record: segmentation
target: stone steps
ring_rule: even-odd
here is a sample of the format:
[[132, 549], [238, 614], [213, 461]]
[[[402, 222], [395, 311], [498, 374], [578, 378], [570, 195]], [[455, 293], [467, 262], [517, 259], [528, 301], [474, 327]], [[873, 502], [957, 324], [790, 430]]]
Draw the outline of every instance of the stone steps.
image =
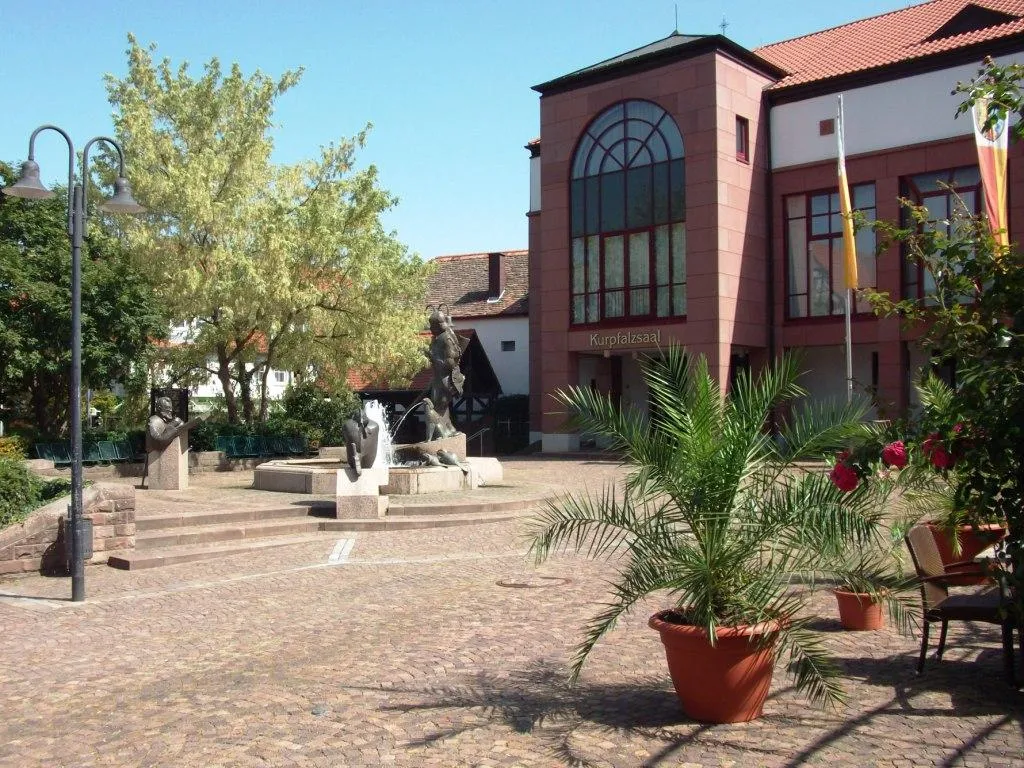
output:
[[136, 514], [136, 528], [138, 532], [193, 526], [224, 524], [239, 524], [258, 520], [296, 518], [307, 518], [310, 514], [312, 504], [299, 504], [288, 507], [223, 509], [215, 512], [204, 510], [197, 512], [181, 512], [154, 514]]
[[[162, 546], [140, 546], [137, 538], [136, 550], [111, 554], [107, 565], [124, 570], [138, 570], [220, 558], [238, 554], [255, 553], [265, 549], [322, 540], [327, 546], [332, 540], [331, 533], [421, 529], [483, 524], [510, 520], [521, 516], [517, 511], [486, 514], [448, 514], [440, 516], [389, 516], [377, 519], [310, 519], [306, 524], [310, 526], [307, 532], [275, 535], [266, 533], [271, 529], [264, 523], [258, 524], [258, 529], [264, 533], [260, 536], [250, 535], [227, 540], [208, 539], [203, 542], [179, 543]], [[283, 532], [283, 526], [276, 529]], [[149, 540], [155, 542], [156, 536]]]
[[193, 525], [139, 531], [136, 535], [136, 550], [146, 550], [178, 545], [195, 545], [216, 543], [237, 540], [271, 537], [316, 532], [320, 530], [320, 520], [306, 516], [301, 518], [269, 519], [257, 520], [245, 523]]

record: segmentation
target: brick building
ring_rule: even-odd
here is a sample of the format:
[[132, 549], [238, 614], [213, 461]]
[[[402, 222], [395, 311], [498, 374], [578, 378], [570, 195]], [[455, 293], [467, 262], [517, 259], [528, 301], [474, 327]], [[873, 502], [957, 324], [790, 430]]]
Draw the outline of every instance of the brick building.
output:
[[[676, 342], [705, 357], [723, 389], [736, 369], [756, 367], [785, 350], [801, 349], [811, 397], [843, 396], [845, 385], [841, 220], [837, 192], [836, 95], [844, 94], [847, 170], [854, 206], [870, 218], [898, 220], [901, 195], [928, 206], [940, 224], [959, 197], [974, 212], [982, 207], [971, 117], [954, 118], [960, 97], [950, 94], [956, 83], [972, 79], [985, 55], [1001, 62], [1024, 61], [1024, 0], [936, 0], [749, 51], [724, 36], [674, 34], [641, 48], [535, 86], [540, 95], [540, 138], [527, 145], [531, 158], [529, 233], [531, 431], [547, 451], [574, 450], [580, 437], [566, 431], [547, 394], [566, 385], [594, 386], [643, 411], [648, 398], [636, 358]], [[912, 404], [912, 377], [926, 360], [896, 319], [876, 319], [862, 300], [853, 307], [854, 387], [873, 396], [879, 415], [898, 413]], [[874, 233], [863, 229], [856, 235], [860, 283], [901, 296], [919, 296], [931, 277], [908, 264], [896, 248], [875, 256]], [[1011, 241], [1024, 221], [1022, 148], [1011, 145], [1009, 165], [1009, 228]]]

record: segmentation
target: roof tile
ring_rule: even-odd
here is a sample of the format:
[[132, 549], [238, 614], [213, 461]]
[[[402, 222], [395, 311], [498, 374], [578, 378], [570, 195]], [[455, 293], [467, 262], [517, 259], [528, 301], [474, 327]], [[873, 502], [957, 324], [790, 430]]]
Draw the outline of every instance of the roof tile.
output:
[[485, 317], [527, 315], [529, 286], [528, 275], [528, 252], [524, 250], [501, 251], [505, 273], [505, 289], [499, 301], [489, 303], [489, 253], [477, 253], [441, 256], [433, 259], [436, 269], [429, 279], [427, 293], [430, 304], [447, 304], [454, 319]]
[[[770, 87], [772, 91], [916, 59], [982, 42], [991, 41], [1024, 33], [1024, 0], [935, 0], [792, 39], [757, 48], [753, 52], [790, 73]], [[928, 39], [952, 18], [971, 5], [1017, 17], [1013, 21], [934, 40]]]

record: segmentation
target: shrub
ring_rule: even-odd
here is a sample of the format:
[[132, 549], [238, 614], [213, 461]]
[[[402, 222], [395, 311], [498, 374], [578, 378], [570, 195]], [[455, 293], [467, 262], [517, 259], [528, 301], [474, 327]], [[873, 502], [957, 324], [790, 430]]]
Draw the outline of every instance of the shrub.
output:
[[293, 424], [300, 423], [306, 427], [303, 431], [310, 439], [337, 445], [342, 443], [342, 425], [359, 408], [360, 400], [355, 394], [345, 389], [328, 393], [312, 382], [289, 386], [282, 399], [283, 417]]
[[21, 521], [36, 507], [40, 499], [40, 484], [29, 472], [22, 462], [6, 458], [0, 458], [0, 529]]
[[9, 436], [5, 437], [0, 437], [0, 458], [3, 458], [18, 461], [25, 459], [26, 457], [24, 444], [20, 438], [16, 436]]

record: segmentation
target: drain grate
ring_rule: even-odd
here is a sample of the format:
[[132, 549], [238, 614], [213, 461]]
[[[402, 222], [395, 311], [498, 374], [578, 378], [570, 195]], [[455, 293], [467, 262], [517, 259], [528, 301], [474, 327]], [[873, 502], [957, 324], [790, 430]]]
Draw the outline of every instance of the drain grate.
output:
[[572, 582], [570, 578], [558, 577], [530, 575], [524, 576], [508, 577], [497, 581], [496, 584], [501, 587], [520, 589], [535, 589], [552, 587], [566, 585]]

